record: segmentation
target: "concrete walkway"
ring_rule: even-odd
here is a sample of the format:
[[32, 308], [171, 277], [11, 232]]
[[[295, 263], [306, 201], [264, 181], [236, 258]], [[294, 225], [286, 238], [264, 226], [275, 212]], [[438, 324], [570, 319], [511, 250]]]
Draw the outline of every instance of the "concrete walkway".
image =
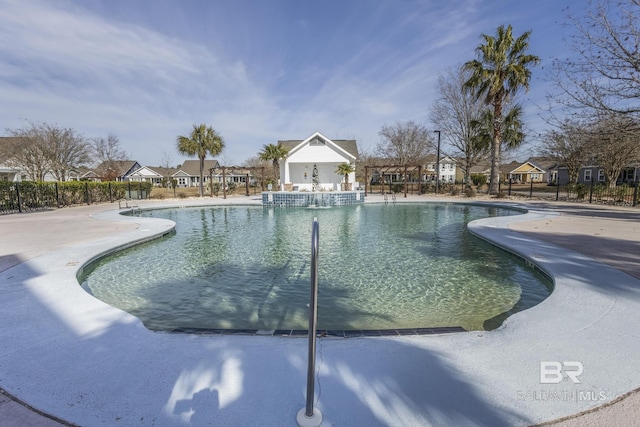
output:
[[[616, 400], [640, 386], [640, 375], [634, 368], [640, 360], [640, 279], [638, 257], [640, 246], [639, 209], [536, 202], [525, 205], [532, 210], [527, 215], [486, 219], [469, 225], [472, 232], [518, 253], [555, 277], [556, 289], [544, 303], [509, 318], [500, 330], [423, 337], [320, 339], [317, 397], [327, 425], [529, 425], [569, 417]], [[119, 217], [113, 205], [98, 205], [0, 218], [0, 387], [12, 395], [0, 394], [0, 425], [211, 425], [295, 425], [295, 414], [304, 404], [306, 341], [291, 338], [228, 336], [218, 337], [160, 334], [147, 331], [136, 318], [92, 298], [78, 286], [74, 275], [82, 265], [103, 252], [165, 233], [173, 227], [167, 220]], [[624, 425], [637, 414], [637, 393], [614, 404], [574, 420], [561, 421], [561, 425], [583, 425], [588, 422]], [[584, 367], [580, 383], [540, 384], [540, 361], [579, 361]], [[200, 204], [199, 200], [144, 202], [144, 206]], [[230, 198], [225, 203], [259, 203], [258, 199]]]

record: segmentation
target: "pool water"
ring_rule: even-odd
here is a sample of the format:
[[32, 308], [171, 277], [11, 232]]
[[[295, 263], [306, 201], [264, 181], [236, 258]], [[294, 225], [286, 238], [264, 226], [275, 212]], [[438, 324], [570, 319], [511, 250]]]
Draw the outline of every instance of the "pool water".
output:
[[238, 206], [164, 209], [145, 212], [145, 216], [171, 219], [176, 222], [176, 233], [104, 258], [86, 269], [81, 281], [85, 289], [99, 299], [139, 317], [149, 329], [169, 331], [180, 329], [307, 329], [310, 275], [311, 227], [314, 216], [320, 221], [319, 264], [318, 328], [322, 330], [385, 329], [460, 326], [470, 331], [496, 327], [505, 316], [537, 304], [549, 295], [552, 286], [547, 278], [520, 259], [493, 246], [470, 234], [466, 229], [466, 223], [477, 218], [519, 214], [513, 210], [466, 204], [422, 204], [377, 204], [320, 209]]

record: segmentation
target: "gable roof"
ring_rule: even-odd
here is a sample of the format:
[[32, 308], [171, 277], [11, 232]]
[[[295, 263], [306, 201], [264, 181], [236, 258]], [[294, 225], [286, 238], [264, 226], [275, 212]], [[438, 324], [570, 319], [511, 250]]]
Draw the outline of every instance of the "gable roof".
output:
[[513, 161], [507, 164], [500, 164], [498, 169], [500, 174], [506, 174], [510, 173], [523, 164], [517, 161]]
[[489, 174], [492, 167], [488, 164], [477, 164], [479, 165], [475, 165], [470, 168], [470, 174]]
[[[451, 164], [457, 164], [458, 162], [456, 159], [448, 155], [441, 155], [440, 158], [440, 163]], [[435, 154], [430, 154], [425, 157], [425, 163], [428, 164], [435, 164], [437, 160], [437, 155]]]
[[530, 161], [526, 161], [509, 172], [514, 173], [543, 173], [546, 171], [532, 162]]
[[532, 164], [541, 169], [552, 169], [557, 168], [558, 162], [552, 158], [540, 156], [531, 157], [526, 161]]
[[[186, 174], [190, 176], [200, 176], [200, 160], [185, 160], [182, 166], [179, 171], [181, 171]], [[214, 159], [212, 160], [204, 160], [204, 169], [203, 171], [205, 175], [208, 175], [210, 169], [220, 167], [219, 162]], [[177, 170], [174, 174], [178, 172]]]
[[332, 140], [323, 135], [319, 132], [316, 132], [305, 140], [278, 140], [278, 143], [282, 144], [284, 147], [289, 149], [289, 153], [292, 153], [298, 150], [303, 146], [316, 139], [320, 139], [333, 145], [353, 159], [356, 160], [359, 155], [356, 140]]
[[132, 173], [141, 167], [137, 161], [131, 160], [118, 160], [114, 161], [105, 161], [95, 168], [95, 174], [100, 177], [107, 175], [108, 170], [113, 169], [118, 177], [125, 177]]
[[128, 176], [158, 177], [156, 178], [169, 177], [175, 173], [178, 170], [174, 168], [167, 168], [147, 166], [143, 166], [132, 173]]
[[170, 168], [151, 166], [147, 166], [145, 167], [153, 172], [154, 172], [162, 177], [167, 177], [171, 176], [176, 172], [179, 170], [176, 168]]

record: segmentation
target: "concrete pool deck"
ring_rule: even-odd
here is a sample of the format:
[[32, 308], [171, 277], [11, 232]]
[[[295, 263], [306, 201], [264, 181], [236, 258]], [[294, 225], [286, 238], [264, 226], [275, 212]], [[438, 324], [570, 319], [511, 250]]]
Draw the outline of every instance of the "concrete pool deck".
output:
[[[570, 416], [608, 403], [640, 387], [640, 373], [635, 368], [640, 360], [640, 210], [636, 209], [540, 202], [520, 203], [504, 200], [502, 204], [529, 208], [528, 215], [484, 219], [469, 225], [473, 232], [525, 257], [556, 278], [556, 289], [544, 303], [509, 318], [500, 329], [489, 332], [467, 332], [447, 335], [367, 338], [318, 339], [316, 398], [326, 425], [531, 425]], [[250, 336], [215, 337], [156, 333], [146, 330], [136, 318], [92, 298], [75, 281], [78, 268], [100, 253], [171, 230], [171, 224], [164, 220], [117, 216], [117, 205], [101, 205], [0, 217], [0, 387], [30, 407], [0, 393], [0, 425], [61, 425], [42, 413], [75, 425], [157, 425], [296, 425], [295, 415], [305, 404], [306, 358], [306, 339]], [[561, 383], [540, 383], [540, 362], [580, 362], [584, 369], [577, 384], [566, 377]], [[617, 425], [626, 424], [610, 420], [636, 414], [639, 407], [627, 404], [634, 396], [593, 413]], [[167, 205], [185, 206], [203, 203], [198, 200], [141, 202], [140, 207]], [[212, 203], [261, 203], [255, 198], [238, 197]], [[397, 201], [428, 201], [424, 196]], [[375, 194], [366, 202], [383, 200]]]

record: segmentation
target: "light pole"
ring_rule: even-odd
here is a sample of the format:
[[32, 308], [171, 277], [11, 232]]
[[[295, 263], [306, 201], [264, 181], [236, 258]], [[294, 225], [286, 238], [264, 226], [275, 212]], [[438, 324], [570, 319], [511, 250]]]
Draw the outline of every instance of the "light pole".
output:
[[436, 172], [436, 182], [435, 193], [438, 194], [439, 192], [439, 188], [440, 162], [440, 145], [441, 131], [437, 130], [433, 132], [438, 134], [437, 147], [437, 151], [436, 168], [435, 166]]

